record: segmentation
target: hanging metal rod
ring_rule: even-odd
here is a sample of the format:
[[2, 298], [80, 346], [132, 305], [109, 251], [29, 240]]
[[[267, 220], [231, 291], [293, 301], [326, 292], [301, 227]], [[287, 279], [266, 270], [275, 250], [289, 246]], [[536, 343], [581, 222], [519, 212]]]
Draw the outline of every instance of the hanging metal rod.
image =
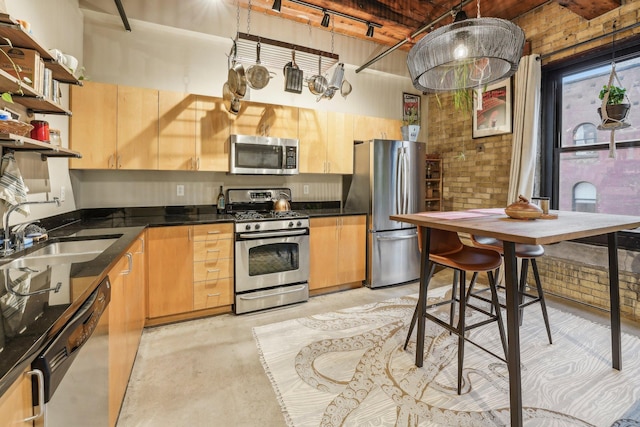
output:
[[300, 0], [289, 0], [290, 2], [302, 5], [307, 7], [325, 12], [359, 22], [363, 23], [370, 26], [378, 28], [382, 28], [382, 25], [380, 24], [357, 17], [346, 14], [341, 12], [326, 8], [316, 5]]
[[[446, 18], [451, 16], [452, 11], [445, 13], [431, 22], [425, 25], [420, 28], [415, 32], [405, 39], [399, 42], [387, 50], [381, 53], [354, 71], [358, 73], [389, 54], [424, 32], [428, 30], [441, 21]], [[461, 3], [460, 10], [466, 5], [476, 0], [465, 0]]]
[[131, 32], [131, 28], [130, 26], [123, 6], [121, 0], [114, 0], [120, 16], [123, 23], [124, 27], [127, 32]]

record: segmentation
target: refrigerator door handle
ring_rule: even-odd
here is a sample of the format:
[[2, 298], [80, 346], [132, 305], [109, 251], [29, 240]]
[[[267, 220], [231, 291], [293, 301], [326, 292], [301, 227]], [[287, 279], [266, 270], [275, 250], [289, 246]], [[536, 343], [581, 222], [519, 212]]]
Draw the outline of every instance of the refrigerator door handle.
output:
[[404, 175], [403, 180], [404, 187], [403, 190], [403, 214], [409, 214], [409, 187], [408, 189], [409, 183], [408, 175], [409, 167], [409, 155], [406, 148], [403, 148], [404, 155], [403, 156], [404, 161], [403, 174]]
[[402, 182], [403, 178], [403, 147], [397, 149], [396, 164], [395, 190], [395, 214], [403, 214], [403, 193], [402, 195], [403, 186]]

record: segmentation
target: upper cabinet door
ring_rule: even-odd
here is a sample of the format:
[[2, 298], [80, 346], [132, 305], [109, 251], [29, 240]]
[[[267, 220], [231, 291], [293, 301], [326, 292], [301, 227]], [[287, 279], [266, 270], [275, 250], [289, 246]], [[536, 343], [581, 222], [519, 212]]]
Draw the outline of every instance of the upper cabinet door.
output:
[[219, 98], [203, 96], [197, 96], [196, 121], [196, 134], [197, 170], [212, 171], [229, 172], [229, 129], [231, 121], [230, 115], [225, 108], [223, 99]]
[[117, 169], [130, 169], [151, 170], [158, 169], [158, 90], [123, 86], [118, 86], [117, 137]]
[[159, 91], [159, 141], [158, 145], [159, 155], [159, 162], [158, 169], [163, 170], [193, 170], [197, 169], [196, 152], [196, 96], [191, 94], [163, 91]]
[[327, 168], [326, 164], [327, 150], [327, 112], [323, 110], [299, 109], [299, 131], [298, 135], [299, 143], [299, 173], [325, 173]]
[[344, 113], [328, 112], [328, 136], [327, 153], [328, 173], [337, 174], [353, 174], [354, 137], [354, 124], [353, 115]]
[[356, 140], [365, 141], [375, 139], [380, 139], [401, 140], [401, 131], [400, 129], [402, 122], [399, 120], [368, 116], [356, 115], [354, 118], [354, 139]]
[[70, 120], [70, 128], [69, 149], [82, 153], [82, 159], [70, 159], [70, 168], [77, 169], [102, 169], [115, 168], [117, 128], [117, 111], [118, 89], [117, 85], [85, 81], [82, 86], [70, 86], [70, 107], [74, 112]]
[[298, 107], [292, 107], [243, 101], [241, 108], [237, 116], [232, 120], [230, 134], [267, 136], [294, 139], [298, 137]]

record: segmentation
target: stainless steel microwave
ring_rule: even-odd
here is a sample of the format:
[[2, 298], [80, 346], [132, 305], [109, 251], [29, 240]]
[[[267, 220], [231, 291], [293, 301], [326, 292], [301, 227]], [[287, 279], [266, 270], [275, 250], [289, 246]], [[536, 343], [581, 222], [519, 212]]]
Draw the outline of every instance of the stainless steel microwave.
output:
[[261, 136], [239, 135], [230, 135], [230, 169], [229, 173], [236, 174], [292, 175], [299, 174], [299, 139], [291, 139]]

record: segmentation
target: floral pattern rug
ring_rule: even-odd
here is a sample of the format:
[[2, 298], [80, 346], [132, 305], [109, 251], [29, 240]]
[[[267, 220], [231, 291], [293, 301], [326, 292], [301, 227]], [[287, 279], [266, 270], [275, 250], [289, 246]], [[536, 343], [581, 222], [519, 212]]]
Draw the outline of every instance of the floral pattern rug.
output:
[[[509, 426], [508, 376], [505, 363], [468, 343], [465, 347], [462, 394], [457, 395], [457, 338], [427, 320], [424, 367], [415, 367], [415, 332], [406, 351], [402, 349], [418, 296], [413, 295], [373, 304], [257, 327], [253, 330], [264, 368], [271, 381], [289, 426]], [[623, 368], [620, 372], [611, 368], [610, 329], [576, 316], [548, 308], [554, 343], [549, 345], [538, 304], [525, 308], [521, 334], [522, 392], [525, 426], [640, 426], [636, 410], [640, 396], [640, 339], [623, 334]], [[501, 355], [502, 351], [496, 324], [492, 323], [471, 331], [471, 338]], [[431, 304], [444, 296], [445, 287], [429, 293]], [[448, 306], [441, 306], [437, 315], [448, 316]]]

